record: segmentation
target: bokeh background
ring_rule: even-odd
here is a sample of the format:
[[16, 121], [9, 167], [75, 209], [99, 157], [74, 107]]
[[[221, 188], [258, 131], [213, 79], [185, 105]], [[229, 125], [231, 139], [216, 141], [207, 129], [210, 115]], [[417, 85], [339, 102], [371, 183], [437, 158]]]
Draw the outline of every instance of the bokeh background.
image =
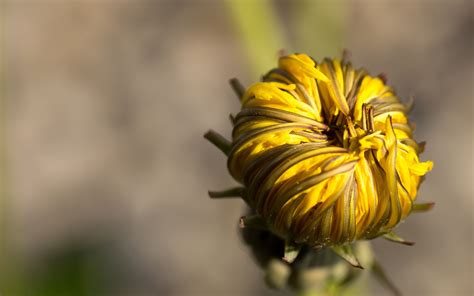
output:
[[[384, 72], [402, 99], [414, 94], [416, 106], [412, 116], [417, 125], [416, 138], [428, 143], [423, 159], [433, 159], [435, 167], [421, 188], [419, 200], [436, 202], [436, 208], [429, 213], [410, 216], [398, 229], [401, 235], [418, 243], [411, 248], [378, 240], [374, 242], [376, 254], [393, 280], [406, 295], [473, 295], [473, 82], [473, 1], [448, 0], [374, 1], [195, 1], [3, 0], [1, 4], [2, 18], [2, 143], [4, 152], [1, 207], [3, 254], [2, 266], [3, 284], [24, 295], [286, 295], [266, 288], [262, 280], [263, 272], [254, 264], [237, 231], [237, 222], [244, 209], [244, 202], [237, 200], [209, 200], [207, 189], [222, 189], [235, 184], [227, 174], [224, 156], [202, 138], [210, 127], [228, 136], [231, 129], [227, 114], [238, 111], [239, 105], [228, 84], [228, 78], [237, 77], [247, 86], [275, 64], [278, 50], [306, 52], [317, 58], [338, 55], [345, 48], [350, 50], [353, 64], [367, 67], [373, 75]], [[373, 295], [391, 295], [376, 282], [370, 281]]]

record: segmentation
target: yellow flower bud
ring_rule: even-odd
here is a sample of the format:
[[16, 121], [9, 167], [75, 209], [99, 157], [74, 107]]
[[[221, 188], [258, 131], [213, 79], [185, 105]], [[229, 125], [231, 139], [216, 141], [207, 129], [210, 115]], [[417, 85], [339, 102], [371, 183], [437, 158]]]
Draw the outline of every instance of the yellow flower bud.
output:
[[355, 69], [347, 60], [327, 59], [318, 64], [306, 54], [293, 54], [279, 58], [278, 67], [267, 73], [261, 82], [256, 83], [245, 90], [234, 80], [233, 85], [241, 99], [242, 109], [233, 119], [232, 142], [228, 143], [211, 131], [205, 136], [219, 146], [228, 156], [228, 169], [235, 180], [242, 184], [241, 188], [219, 193], [211, 192], [214, 197], [236, 194], [241, 196], [257, 214], [262, 225], [287, 242], [307, 245], [315, 248], [346, 245], [358, 240], [374, 238], [383, 235], [392, 241], [405, 242], [390, 231], [415, 210], [429, 209], [429, 204], [415, 205], [417, 191], [424, 175], [432, 169], [432, 162], [420, 162], [419, 155], [423, 149], [413, 138], [413, 130], [407, 116], [409, 108], [401, 102], [392, 88], [386, 85], [384, 78], [371, 76], [363, 69]]

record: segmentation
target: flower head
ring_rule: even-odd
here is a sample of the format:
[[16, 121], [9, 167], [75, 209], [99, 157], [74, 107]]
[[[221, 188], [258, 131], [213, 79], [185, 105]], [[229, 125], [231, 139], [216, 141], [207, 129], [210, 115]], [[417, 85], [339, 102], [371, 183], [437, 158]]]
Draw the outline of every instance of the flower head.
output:
[[243, 109], [232, 120], [233, 124], [232, 141], [228, 143], [212, 131], [206, 137], [219, 146], [228, 156], [228, 168], [233, 178], [244, 186], [231, 191], [210, 193], [213, 197], [239, 194], [256, 213], [256, 217], [244, 219], [243, 223], [251, 224], [256, 221], [286, 241], [316, 248], [327, 246], [343, 246], [358, 240], [374, 238], [383, 235], [388, 239], [407, 243], [390, 231], [412, 212], [430, 208], [431, 204], [415, 204], [418, 189], [423, 177], [432, 167], [432, 161], [422, 162], [418, 158], [424, 147], [413, 139], [413, 128], [408, 119], [409, 106], [402, 103], [391, 87], [387, 86], [383, 76], [371, 76], [363, 69], [355, 69], [347, 60], [327, 59], [318, 64], [306, 54], [293, 54], [279, 58], [278, 67], [267, 73], [261, 81], [244, 90], [235, 79], [233, 85], [239, 95]]

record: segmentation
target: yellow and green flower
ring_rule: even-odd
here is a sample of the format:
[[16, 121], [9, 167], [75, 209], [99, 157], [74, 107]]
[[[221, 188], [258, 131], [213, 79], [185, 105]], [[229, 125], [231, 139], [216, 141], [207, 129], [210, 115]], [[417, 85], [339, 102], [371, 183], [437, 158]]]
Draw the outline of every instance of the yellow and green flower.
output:
[[[420, 161], [419, 156], [423, 151], [424, 145], [413, 140], [413, 127], [407, 118], [411, 105], [402, 103], [391, 87], [387, 85], [383, 75], [371, 76], [363, 69], [356, 69], [345, 59], [325, 59], [319, 64], [306, 54], [293, 54], [280, 57], [278, 67], [264, 75], [262, 81], [254, 84], [245, 90], [235, 78], [231, 83], [239, 97], [243, 109], [235, 116], [231, 116], [233, 126], [232, 140], [228, 141], [213, 130], [204, 135], [228, 156], [228, 168], [231, 175], [242, 186], [221, 192], [210, 192], [211, 197], [241, 196], [253, 211], [253, 215], [241, 218], [241, 225], [264, 228], [286, 242], [287, 250], [298, 250], [303, 246], [319, 250], [328, 246], [356, 267], [360, 265], [350, 248], [355, 241], [372, 239], [380, 236], [393, 241], [409, 244], [391, 231], [412, 212], [428, 210], [434, 204], [428, 203], [416, 203], [417, 192], [425, 174], [432, 169], [433, 163]], [[291, 252], [286, 252], [287, 260], [292, 261]]]

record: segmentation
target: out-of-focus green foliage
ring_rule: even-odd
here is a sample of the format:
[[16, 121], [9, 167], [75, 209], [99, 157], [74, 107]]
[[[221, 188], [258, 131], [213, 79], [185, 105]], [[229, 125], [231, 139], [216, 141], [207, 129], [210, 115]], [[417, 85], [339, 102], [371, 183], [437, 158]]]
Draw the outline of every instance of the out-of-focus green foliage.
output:
[[[266, 0], [228, 0], [227, 4], [234, 23], [235, 29], [248, 60], [248, 67], [252, 69], [251, 75], [258, 77], [267, 70], [275, 66], [276, 58], [280, 50], [310, 53], [314, 58], [319, 59], [328, 56], [336, 56], [341, 54], [343, 47], [345, 21], [347, 12], [345, 0], [334, 1], [320, 0], [300, 0], [281, 2]], [[287, 30], [283, 29], [281, 17], [286, 16]]]
[[306, 52], [312, 55], [312, 57], [318, 60], [328, 56], [332, 57], [339, 56], [343, 49], [343, 45], [345, 37], [345, 28], [347, 17], [347, 1], [341, 0], [334, 1], [320, 0], [296, 0], [293, 4], [294, 8], [291, 15], [294, 25], [294, 29], [292, 32], [295, 36], [295, 48], [300, 52]]
[[31, 269], [26, 272], [22, 280], [22, 285], [18, 289], [22, 295], [43, 296], [61, 296], [65, 295], [72, 296], [88, 296], [101, 295], [100, 291], [100, 283], [104, 276], [100, 274], [102, 259], [105, 253], [98, 249], [83, 246], [76, 244], [68, 248], [53, 253], [43, 261], [37, 269]]
[[248, 65], [252, 70], [251, 74], [257, 77], [274, 65], [276, 60], [278, 51], [287, 45], [283, 38], [282, 29], [276, 15], [275, 8], [273, 1], [267, 0], [257, 0], [253, 1], [239, 0], [228, 0], [227, 2], [234, 24], [235, 30], [239, 37], [248, 60]]
[[[227, 8], [233, 22], [235, 30], [246, 56], [248, 63], [245, 68], [251, 69], [249, 74], [256, 78], [275, 65], [279, 50], [293, 51], [294, 50], [314, 53], [316, 58], [326, 55], [333, 55], [338, 53], [341, 47], [342, 39], [342, 29], [344, 16], [343, 1], [332, 4], [328, 1], [299, 1], [278, 2], [270, 0], [227, 0]], [[11, 295], [20, 296], [26, 295], [39, 296], [89, 296], [100, 295], [101, 286], [105, 276], [99, 273], [104, 255], [103, 250], [85, 247], [79, 243], [55, 252], [38, 264], [36, 268], [25, 268], [15, 259], [13, 250], [6, 250], [6, 237], [5, 224], [8, 202], [5, 192], [4, 182], [4, 141], [0, 141], [0, 272], [1, 288], [0, 295], [5, 296]], [[0, 90], [0, 117], [3, 123], [4, 114], [3, 77], [3, 34], [0, 34]], [[288, 31], [284, 31], [278, 10], [283, 8], [288, 10], [285, 16], [290, 17]], [[0, 125], [0, 140], [4, 139], [3, 125]], [[0, 27], [0, 32], [4, 29]]]

